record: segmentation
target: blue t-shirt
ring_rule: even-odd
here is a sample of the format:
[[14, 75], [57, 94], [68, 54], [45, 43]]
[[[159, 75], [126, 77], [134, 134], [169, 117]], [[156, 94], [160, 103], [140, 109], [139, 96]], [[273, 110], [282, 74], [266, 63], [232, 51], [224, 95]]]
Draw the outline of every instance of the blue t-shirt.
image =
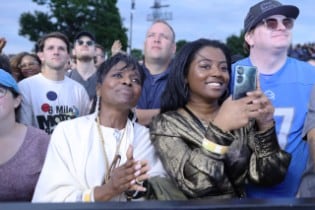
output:
[[[308, 108], [308, 104], [312, 88], [315, 82], [315, 68], [307, 63], [289, 57], [283, 67], [275, 73], [270, 75], [260, 74], [259, 76], [261, 89], [271, 101], [275, 109], [274, 117], [276, 124], [276, 130], [280, 146], [292, 155], [292, 157], [290, 165], [284, 181], [276, 186], [270, 187], [259, 187], [252, 184], [247, 185], [246, 189], [248, 197], [257, 198], [291, 197], [296, 195], [301, 179], [302, 174], [306, 166], [309, 151], [307, 143], [302, 138], [302, 132], [305, 119]], [[232, 69], [237, 65], [253, 65], [248, 57], [233, 64]]]
[[151, 75], [148, 69], [144, 66], [143, 66], [145, 74], [146, 79], [145, 77], [144, 83], [142, 89], [141, 95], [138, 102], [137, 107], [137, 108], [142, 109], [159, 109], [160, 107], [160, 100], [162, 92], [164, 91], [169, 73], [169, 68], [165, 71], [160, 74], [155, 75]]

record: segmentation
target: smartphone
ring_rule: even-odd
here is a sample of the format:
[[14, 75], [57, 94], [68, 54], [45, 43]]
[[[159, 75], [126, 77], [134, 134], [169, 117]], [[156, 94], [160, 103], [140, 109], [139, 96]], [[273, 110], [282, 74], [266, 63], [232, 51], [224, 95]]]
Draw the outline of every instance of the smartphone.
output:
[[255, 90], [257, 85], [256, 83], [257, 67], [253, 66], [236, 65], [234, 69], [232, 71], [232, 78], [231, 87], [232, 99], [235, 100], [239, 99], [245, 96], [247, 92]]

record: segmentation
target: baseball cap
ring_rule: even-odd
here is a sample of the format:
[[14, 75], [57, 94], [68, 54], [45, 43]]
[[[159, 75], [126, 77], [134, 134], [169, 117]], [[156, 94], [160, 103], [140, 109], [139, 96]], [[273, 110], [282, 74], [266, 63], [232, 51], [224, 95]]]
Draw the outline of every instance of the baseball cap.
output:
[[248, 32], [250, 30], [254, 27], [265, 18], [266, 18], [273, 15], [283, 15], [287, 17], [296, 19], [299, 15], [299, 11], [298, 7], [291, 5], [284, 5], [279, 2], [275, 0], [265, 0], [258, 3], [251, 7], [244, 21], [244, 33]]
[[13, 77], [13, 76], [4, 70], [2, 69], [0, 69], [0, 84], [4, 86], [9, 88], [13, 88], [13, 89], [16, 93], [20, 93], [16, 80]]
[[77, 40], [82, 36], [87, 36], [88, 37], [95, 42], [96, 41], [95, 36], [91, 33], [87, 31], [82, 31], [77, 34], [76, 35], [74, 39], [76, 41]]

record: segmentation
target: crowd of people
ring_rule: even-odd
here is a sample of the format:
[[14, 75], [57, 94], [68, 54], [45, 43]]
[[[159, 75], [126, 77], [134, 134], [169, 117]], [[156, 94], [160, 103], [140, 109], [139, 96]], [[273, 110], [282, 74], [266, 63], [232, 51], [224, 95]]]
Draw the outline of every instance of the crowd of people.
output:
[[289, 56], [292, 57], [308, 62], [313, 65], [315, 65], [315, 43], [307, 43], [303, 44], [298, 44], [290, 48], [288, 52]]
[[[244, 38], [249, 57], [234, 59], [226, 45], [218, 40], [202, 38], [187, 43], [176, 53], [176, 35], [171, 25], [163, 20], [157, 20], [148, 28], [144, 42], [144, 59], [142, 64], [123, 50], [119, 39], [113, 43], [111, 56], [106, 58], [103, 46], [99, 45], [93, 33], [86, 31], [78, 32], [71, 44], [66, 35], [60, 32], [52, 32], [43, 35], [36, 44], [36, 53], [22, 52], [9, 58], [0, 53], [0, 176], [0, 201], [65, 202], [87, 202], [141, 200], [149, 199], [162, 200], [176, 200], [230, 198], [284, 198], [315, 197], [315, 68], [307, 58], [315, 57], [314, 45], [291, 47], [293, 22], [299, 15], [299, 9], [293, 5], [285, 5], [275, 0], [264, 0], [251, 6], [244, 20]], [[247, 91], [239, 100], [231, 97], [233, 78], [240, 82], [244, 79], [235, 76], [236, 66], [255, 66], [257, 70], [255, 90]], [[0, 44], [1, 51], [7, 43], [2, 37]]]

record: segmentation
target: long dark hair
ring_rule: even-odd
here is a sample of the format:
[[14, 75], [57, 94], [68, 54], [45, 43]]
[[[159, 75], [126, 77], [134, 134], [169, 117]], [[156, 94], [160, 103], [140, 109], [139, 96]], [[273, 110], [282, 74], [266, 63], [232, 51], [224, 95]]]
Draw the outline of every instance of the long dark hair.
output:
[[[177, 54], [174, 59], [170, 67], [170, 71], [167, 83], [163, 93], [161, 97], [161, 113], [172, 110], [176, 110], [181, 107], [184, 107], [187, 103], [189, 99], [189, 90], [187, 85], [185, 81], [187, 77], [189, 69], [189, 66], [193, 60], [197, 52], [203, 47], [208, 46], [215, 48], [221, 49], [225, 56], [227, 62], [229, 75], [231, 75], [231, 57], [230, 52], [227, 46], [219, 41], [215, 40], [203, 39], [199, 39], [185, 44]], [[227, 88], [227, 92], [220, 97], [219, 101], [220, 105], [224, 101], [229, 94]]]

